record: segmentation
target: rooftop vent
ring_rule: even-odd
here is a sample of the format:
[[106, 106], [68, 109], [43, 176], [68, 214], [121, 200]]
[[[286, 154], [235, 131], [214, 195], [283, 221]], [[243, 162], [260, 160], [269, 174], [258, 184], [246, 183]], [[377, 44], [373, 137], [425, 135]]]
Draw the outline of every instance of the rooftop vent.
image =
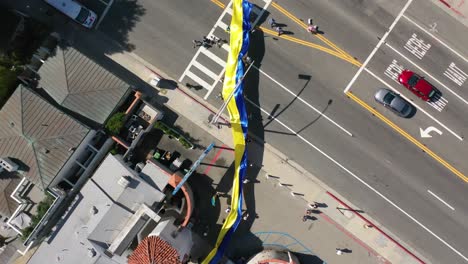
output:
[[8, 171], [9, 172], [13, 172], [18, 170], [19, 166], [19, 165], [14, 162], [9, 158], [0, 158], [0, 169], [4, 169]]
[[94, 206], [90, 209], [92, 210], [90, 211], [92, 215], [96, 215], [98, 213], [98, 209]]
[[118, 184], [123, 187], [126, 188], [130, 183], [130, 181], [131, 177], [129, 176], [123, 176], [118, 180]]

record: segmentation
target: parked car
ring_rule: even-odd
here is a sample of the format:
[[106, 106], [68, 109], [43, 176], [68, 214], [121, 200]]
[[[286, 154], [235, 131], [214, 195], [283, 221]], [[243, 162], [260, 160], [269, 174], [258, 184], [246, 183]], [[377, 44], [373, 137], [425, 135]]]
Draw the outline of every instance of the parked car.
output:
[[405, 118], [409, 117], [413, 111], [413, 106], [408, 102], [397, 94], [390, 90], [384, 88], [380, 88], [375, 94], [374, 97], [376, 101], [392, 111], [398, 115]]
[[97, 14], [83, 6], [79, 3], [73, 0], [44, 0], [49, 4], [83, 26], [87, 28], [91, 28], [97, 20]]
[[437, 91], [433, 86], [422, 77], [413, 72], [409, 70], [403, 70], [398, 79], [399, 82], [413, 93], [425, 101], [429, 101], [436, 95]]

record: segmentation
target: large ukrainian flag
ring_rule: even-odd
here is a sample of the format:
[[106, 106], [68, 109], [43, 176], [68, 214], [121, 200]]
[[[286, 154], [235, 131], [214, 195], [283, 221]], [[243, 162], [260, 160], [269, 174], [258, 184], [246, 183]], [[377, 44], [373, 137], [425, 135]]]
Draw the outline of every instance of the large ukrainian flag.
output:
[[242, 201], [242, 183], [245, 177], [247, 166], [247, 153], [245, 147], [245, 141], [247, 134], [248, 122], [243, 93], [244, 88], [242, 80], [245, 70], [242, 58], [246, 55], [249, 47], [249, 35], [251, 27], [250, 20], [250, 15], [252, 8], [252, 4], [244, 0], [233, 0], [233, 7], [232, 20], [230, 26], [230, 51], [227, 62], [223, 90], [223, 98], [228, 98], [230, 94], [234, 91], [234, 95], [228, 103], [227, 108], [229, 113], [232, 130], [235, 149], [235, 173], [233, 181], [231, 205], [231, 211], [228, 215], [223, 225], [213, 249], [203, 262], [203, 264], [214, 264], [220, 261], [229, 242], [241, 219]]

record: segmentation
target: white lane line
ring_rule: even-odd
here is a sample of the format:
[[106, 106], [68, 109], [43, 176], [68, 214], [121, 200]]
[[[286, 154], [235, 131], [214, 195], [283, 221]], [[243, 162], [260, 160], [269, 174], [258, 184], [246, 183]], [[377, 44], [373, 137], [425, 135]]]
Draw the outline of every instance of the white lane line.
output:
[[451, 209], [452, 210], [456, 210], [446, 202], [439, 197], [429, 190], [427, 190], [427, 191], [441, 202]]
[[353, 134], [323, 113], [310, 104], [287, 88], [282, 84], [260, 69], [253, 65], [252, 68], [254, 68], [271, 80], [290, 94], [297, 98], [300, 101], [313, 110], [318, 114], [322, 116], [340, 129], [347, 134], [352, 137], [354, 135]]
[[437, 41], [448, 49], [466, 62], [468, 61], [465, 57], [456, 51], [448, 45], [428, 31], [421, 26], [405, 15], [402, 16], [409, 21], [421, 30], [423, 31]]
[[391, 205], [409, 218], [415, 223], [421, 227], [434, 237], [437, 239], [462, 258], [468, 262], [468, 257], [464, 256], [463, 254], [424, 225], [411, 215], [398, 206], [392, 201], [377, 190], [352, 172], [334, 159], [323, 151], [307, 140], [303, 137], [287, 126], [282, 122], [276, 118], [247, 98], [244, 98], [251, 104], [259, 109], [265, 114], [277, 122], [282, 126], [294, 134], [300, 139], [320, 153], [333, 163], [346, 172], [365, 186], [383, 199]]
[[460, 136], [453, 131], [445, 125], [439, 121], [419, 106], [413, 102], [408, 98], [399, 92], [399, 91], [389, 84], [372, 72], [366, 68], [365, 71], [367, 72], [382, 83], [393, 91], [399, 94], [400, 94], [400, 96], [413, 105], [420, 111], [430, 118], [438, 124], [448, 131], [454, 136], [461, 141], [463, 141], [463, 137]]
[[387, 43], [384, 44], [391, 49], [416, 67], [422, 72], [426, 75], [430, 77], [442, 86], [449, 91], [458, 98], [466, 104], [468, 104], [468, 101], [449, 88], [440, 81], [431, 75], [426, 71], [418, 65], [405, 56], [400, 52]]
[[363, 70], [367, 65], [372, 58], [388, 36], [395, 26], [400, 19], [403, 14], [407, 9], [409, 7], [413, 0], [409, 0], [405, 5], [398, 15], [389, 28], [385, 33], [371, 53], [367, 58], [363, 64], [361, 66], [358, 71], [351, 80], [348, 84], [344, 90], [344, 93], [347, 93], [348, 91], [354, 83]]

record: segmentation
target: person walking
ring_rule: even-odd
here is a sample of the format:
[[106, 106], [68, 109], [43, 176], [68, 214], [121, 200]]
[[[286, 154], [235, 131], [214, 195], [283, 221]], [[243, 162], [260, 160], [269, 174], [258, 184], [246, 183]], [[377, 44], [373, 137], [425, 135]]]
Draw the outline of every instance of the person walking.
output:
[[243, 220], [246, 221], [248, 219], [249, 215], [249, 213], [245, 213], [243, 217]]
[[203, 43], [202, 42], [197, 40], [193, 40], [192, 42], [193, 44], [193, 48], [195, 48], [203, 45]]
[[316, 209], [318, 208], [318, 206], [317, 202], [314, 201], [314, 202], [309, 205], [311, 208]]
[[283, 27], [276, 27], [276, 29], [278, 36], [281, 36], [284, 32], [282, 28]]
[[209, 39], [205, 36], [203, 36], [203, 38], [202, 43], [203, 47], [208, 48], [212, 47], [212, 40]]
[[270, 27], [273, 28], [277, 26], [277, 24], [275, 20], [276, 19], [270, 18], [269, 21]]
[[212, 196], [211, 200], [211, 204], [214, 208], [216, 205], [216, 201], [219, 197], [219, 194], [221, 193], [217, 192]]

